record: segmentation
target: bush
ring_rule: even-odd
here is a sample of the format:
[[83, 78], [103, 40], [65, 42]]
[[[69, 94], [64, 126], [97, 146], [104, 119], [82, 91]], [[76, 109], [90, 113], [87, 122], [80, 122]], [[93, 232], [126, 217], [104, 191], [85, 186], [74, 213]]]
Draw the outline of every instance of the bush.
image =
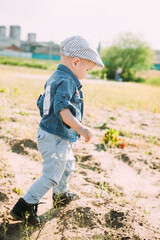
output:
[[101, 79], [107, 79], [107, 76], [106, 72], [107, 70], [105, 66], [102, 70], [92, 70], [88, 73], [91, 75]]
[[148, 80], [147, 79], [146, 83], [152, 85], [156, 86], [160, 86], [160, 78], [152, 78]]
[[147, 81], [145, 79], [141, 77], [138, 77], [132, 80], [135, 82], [140, 83], [145, 83]]
[[149, 46], [138, 37], [135, 36], [130, 33], [126, 33], [118, 38], [116, 42], [110, 47], [104, 50], [102, 54], [102, 60], [106, 68], [106, 72], [109, 79], [114, 79], [116, 74], [116, 71], [119, 67], [121, 70], [121, 75], [120, 77], [125, 81], [135, 81], [136, 72], [143, 69], [145, 70], [149, 69], [152, 63], [153, 52]]
[[101, 78], [101, 74], [102, 76], [101, 71], [102, 70], [92, 70], [88, 72], [90, 73], [89, 74], [96, 77]]

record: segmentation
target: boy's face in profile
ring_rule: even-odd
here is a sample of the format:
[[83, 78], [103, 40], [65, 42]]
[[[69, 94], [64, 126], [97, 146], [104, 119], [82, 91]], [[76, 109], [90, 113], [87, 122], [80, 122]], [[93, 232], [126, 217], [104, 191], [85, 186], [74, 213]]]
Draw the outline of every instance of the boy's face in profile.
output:
[[79, 59], [73, 63], [75, 64], [71, 66], [74, 66], [74, 73], [76, 77], [80, 80], [85, 78], [87, 75], [89, 70], [93, 69], [96, 65], [97, 64], [93, 62], [88, 60], [82, 59], [77, 58]]

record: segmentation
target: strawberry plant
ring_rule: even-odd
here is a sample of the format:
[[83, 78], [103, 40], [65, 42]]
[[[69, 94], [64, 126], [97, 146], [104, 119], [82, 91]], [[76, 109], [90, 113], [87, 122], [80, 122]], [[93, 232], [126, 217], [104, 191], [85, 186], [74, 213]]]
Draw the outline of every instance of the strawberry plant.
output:
[[124, 139], [121, 139], [119, 136], [119, 132], [115, 129], [110, 128], [106, 130], [104, 135], [103, 140], [104, 144], [110, 147], [115, 147], [113, 146], [119, 147], [123, 149], [125, 146]]

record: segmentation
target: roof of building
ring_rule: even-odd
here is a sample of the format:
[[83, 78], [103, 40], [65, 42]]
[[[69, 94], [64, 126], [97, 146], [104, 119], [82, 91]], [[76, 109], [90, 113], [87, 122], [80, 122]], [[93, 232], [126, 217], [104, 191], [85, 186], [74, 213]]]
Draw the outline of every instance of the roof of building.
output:
[[24, 52], [24, 50], [14, 45], [12, 45], [4, 49], [6, 50], [10, 50], [20, 52]]

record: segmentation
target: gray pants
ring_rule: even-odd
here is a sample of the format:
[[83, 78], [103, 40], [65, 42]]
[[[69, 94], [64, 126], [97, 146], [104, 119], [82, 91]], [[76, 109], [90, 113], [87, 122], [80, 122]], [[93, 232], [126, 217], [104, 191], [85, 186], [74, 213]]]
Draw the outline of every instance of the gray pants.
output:
[[28, 191], [23, 197], [26, 202], [32, 204], [37, 203], [50, 188], [53, 187], [53, 193], [58, 194], [56, 195], [63, 193], [67, 191], [67, 185], [70, 177], [74, 170], [75, 166], [75, 160], [72, 151], [72, 145], [74, 144], [68, 141], [63, 138], [53, 134], [51, 134], [39, 128], [37, 135], [37, 145], [40, 152], [43, 158], [43, 165], [42, 176], [34, 182]]

